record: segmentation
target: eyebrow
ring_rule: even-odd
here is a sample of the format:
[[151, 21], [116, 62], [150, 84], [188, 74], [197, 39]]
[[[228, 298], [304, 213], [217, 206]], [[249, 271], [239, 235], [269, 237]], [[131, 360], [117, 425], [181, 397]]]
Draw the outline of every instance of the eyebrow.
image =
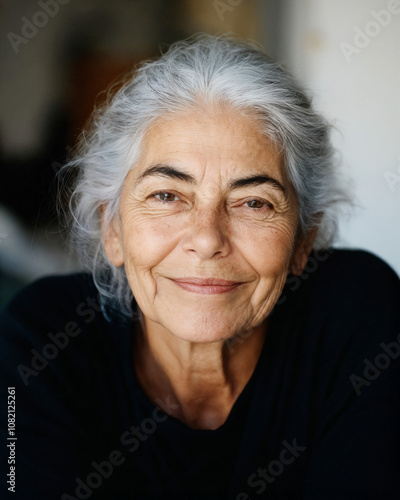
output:
[[145, 178], [149, 176], [161, 176], [175, 179], [183, 181], [192, 184], [196, 184], [196, 180], [193, 176], [178, 169], [172, 166], [163, 164], [157, 164], [150, 167], [143, 172], [138, 178], [135, 183], [135, 187]]
[[[135, 187], [145, 178], [151, 176], [161, 176], [178, 180], [193, 184], [197, 184], [195, 177], [173, 166], [165, 164], [156, 164], [145, 170], [138, 178], [135, 183]], [[281, 191], [285, 196], [287, 195], [285, 187], [276, 179], [264, 174], [258, 174], [247, 177], [236, 179], [229, 182], [229, 189], [236, 189], [247, 186], [252, 185], [270, 184], [275, 188]]]
[[286, 190], [284, 186], [277, 180], [265, 174], [259, 174], [231, 181], [229, 184], [229, 189], [235, 189], [246, 186], [253, 185], [269, 184], [283, 192], [286, 197]]

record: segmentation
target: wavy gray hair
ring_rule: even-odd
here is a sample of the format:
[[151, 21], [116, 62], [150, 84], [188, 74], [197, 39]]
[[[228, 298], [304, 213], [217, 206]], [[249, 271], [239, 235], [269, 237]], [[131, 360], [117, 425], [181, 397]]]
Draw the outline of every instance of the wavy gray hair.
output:
[[132, 316], [132, 294], [123, 267], [117, 268], [110, 263], [105, 252], [101, 223], [103, 217], [103, 230], [118, 213], [120, 193], [126, 176], [138, 161], [145, 132], [161, 116], [209, 106], [224, 105], [256, 117], [264, 133], [278, 144], [283, 153], [287, 172], [298, 197], [300, 230], [303, 234], [318, 225], [318, 231], [315, 248], [329, 248], [336, 234], [338, 203], [347, 199], [338, 182], [333, 152], [329, 138], [329, 128], [324, 119], [312, 109], [310, 101], [291, 76], [256, 46], [228, 38], [203, 35], [175, 44], [157, 60], [145, 62], [132, 73], [124, 84], [103, 107], [94, 112], [89, 129], [83, 132], [73, 157], [61, 171], [73, 175], [74, 181], [67, 192], [68, 202], [67, 217], [71, 238], [85, 265], [92, 272], [106, 316], [110, 307], [125, 315]]

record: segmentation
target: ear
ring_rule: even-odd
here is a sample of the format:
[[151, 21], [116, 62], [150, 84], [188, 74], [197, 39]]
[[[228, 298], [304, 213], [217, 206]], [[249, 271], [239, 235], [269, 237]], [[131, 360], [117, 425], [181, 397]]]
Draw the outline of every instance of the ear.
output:
[[313, 247], [314, 242], [318, 231], [318, 227], [314, 227], [305, 235], [298, 236], [295, 246], [291, 261], [290, 270], [291, 273], [296, 276], [300, 276], [304, 270]]
[[123, 237], [121, 225], [119, 219], [115, 218], [106, 225], [104, 217], [105, 208], [103, 204], [100, 208], [101, 218], [101, 225], [103, 236], [105, 250], [108, 258], [111, 263], [117, 267], [118, 267], [124, 264]]

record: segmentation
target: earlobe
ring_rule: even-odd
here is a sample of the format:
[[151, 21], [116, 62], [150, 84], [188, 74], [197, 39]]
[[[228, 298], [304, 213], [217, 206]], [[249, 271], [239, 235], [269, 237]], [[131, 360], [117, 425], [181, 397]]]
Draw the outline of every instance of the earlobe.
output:
[[306, 235], [299, 238], [295, 247], [290, 268], [291, 273], [296, 276], [300, 276], [303, 272], [308, 260], [310, 254], [313, 248], [313, 245], [317, 234], [318, 228], [314, 227]]
[[109, 260], [114, 266], [118, 267], [124, 264], [124, 255], [123, 251], [122, 230], [119, 221], [115, 218], [106, 224], [103, 217], [104, 211], [103, 205], [100, 209], [102, 217], [101, 224], [105, 249], [107, 256]]

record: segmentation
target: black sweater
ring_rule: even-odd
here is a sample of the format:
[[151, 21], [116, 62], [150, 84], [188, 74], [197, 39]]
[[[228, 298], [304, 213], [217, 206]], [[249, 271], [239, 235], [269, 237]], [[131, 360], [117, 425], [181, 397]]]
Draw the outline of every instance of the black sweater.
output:
[[100, 310], [97, 292], [88, 274], [43, 278], [20, 292], [0, 316], [1, 394], [1, 497], [29, 500], [84, 499], [244, 499], [400, 499], [400, 282], [394, 272], [382, 261], [366, 252], [337, 250], [313, 254], [301, 278], [289, 277], [281, 297], [271, 314], [265, 344], [254, 373], [236, 402], [225, 424], [216, 430], [192, 430], [174, 417], [174, 406], [167, 398], [164, 402], [171, 409], [166, 413], [152, 404], [135, 379], [132, 357], [132, 340], [136, 330], [136, 322], [107, 321]]

